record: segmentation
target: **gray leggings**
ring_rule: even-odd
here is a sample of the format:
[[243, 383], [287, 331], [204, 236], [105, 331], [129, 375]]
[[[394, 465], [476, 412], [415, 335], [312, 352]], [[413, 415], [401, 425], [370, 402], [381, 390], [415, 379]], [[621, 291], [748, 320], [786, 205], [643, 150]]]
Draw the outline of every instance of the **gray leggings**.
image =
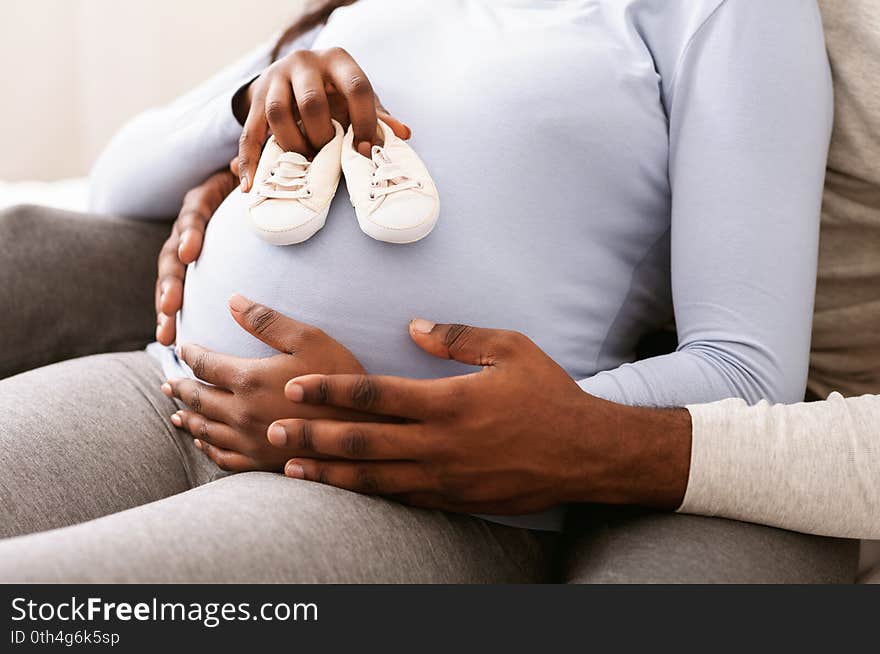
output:
[[[162, 378], [158, 367], [143, 351], [84, 357], [0, 380], [0, 538], [0, 581], [530, 582], [557, 579], [572, 582], [816, 582], [847, 582], [855, 576], [857, 542], [817, 537], [725, 520], [624, 509], [589, 507], [573, 515], [558, 556], [553, 536], [488, 523], [477, 518], [423, 510], [269, 473], [223, 474], [193, 447], [191, 437], [171, 426], [168, 419], [177, 407], [157, 390]], [[0, 214], [0, 302], [16, 310], [0, 312], [0, 377], [75, 355], [141, 346], [152, 330], [151, 310], [155, 255], [168, 227], [107, 220], [33, 208], [21, 208]]]

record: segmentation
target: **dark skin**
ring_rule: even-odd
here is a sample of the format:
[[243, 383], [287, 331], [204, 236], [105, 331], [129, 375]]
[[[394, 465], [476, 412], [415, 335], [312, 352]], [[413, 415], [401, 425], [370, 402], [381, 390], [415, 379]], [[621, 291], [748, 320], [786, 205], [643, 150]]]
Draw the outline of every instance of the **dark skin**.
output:
[[[265, 359], [241, 359], [184, 344], [180, 354], [202, 380], [168, 380], [162, 390], [190, 407], [173, 415], [173, 424], [190, 432], [204, 453], [226, 471], [268, 470], [363, 493], [384, 495], [414, 505], [458, 512], [506, 514], [529, 513], [567, 502], [628, 503], [673, 510], [680, 505], [686, 488], [690, 457], [690, 416], [686, 410], [655, 410], [623, 406], [588, 395], [530, 339], [516, 332], [413, 320], [408, 329], [413, 342], [429, 354], [482, 367], [480, 373], [434, 380], [369, 376], [350, 351], [323, 332], [236, 295], [230, 301], [230, 312], [240, 326], [279, 352]], [[219, 172], [189, 194], [159, 261], [157, 340], [168, 345], [175, 340], [173, 315], [181, 308], [185, 266], [199, 255], [207, 222], [238, 179], [243, 190], [249, 190], [263, 144], [272, 132], [283, 148], [310, 156], [333, 137], [330, 117], [353, 126], [357, 148], [364, 155], [377, 140], [377, 118], [382, 118], [402, 138], [408, 138], [410, 129], [384, 112], [365, 74], [344, 50], [335, 49], [323, 52], [297, 52], [276, 62], [234, 99], [234, 112], [244, 125], [239, 155], [229, 172]]]
[[297, 322], [239, 296], [232, 296], [229, 305], [231, 315], [244, 329], [277, 351], [278, 355], [260, 359], [246, 359], [214, 353], [195, 345], [183, 345], [179, 353], [198, 377], [211, 385], [188, 379], [171, 380], [161, 387], [164, 393], [182, 400], [192, 411], [177, 411], [171, 422], [197, 437], [197, 446], [223, 469], [233, 471], [281, 471], [286, 461], [300, 450], [273, 446], [265, 437], [268, 426], [281, 415], [293, 415], [304, 418], [368, 421], [376, 418], [359, 411], [332, 407], [292, 406], [284, 394], [284, 383], [293, 376], [318, 369], [332, 373], [363, 373], [364, 369], [350, 352], [317, 328]]
[[[661, 410], [627, 407], [584, 394], [570, 376], [523, 334], [459, 325], [438, 325], [415, 319], [408, 328], [413, 341], [429, 354], [483, 367], [479, 373], [424, 381], [353, 373], [310, 374], [293, 378], [283, 389], [286, 406], [272, 386], [296, 365], [275, 357], [247, 362], [189, 345], [183, 349], [184, 360], [200, 369], [202, 378], [219, 389], [193, 380], [170, 380], [162, 390], [189, 405], [173, 421], [196, 437], [205, 453], [226, 470], [284, 470], [288, 476], [328, 484], [362, 493], [385, 495], [416, 506], [471, 513], [522, 514], [569, 502], [638, 504], [672, 510], [680, 505], [686, 488], [690, 456], [690, 417], [686, 410]], [[260, 316], [287, 338], [285, 348], [319, 362], [341, 358], [354, 367], [349, 351], [327, 335], [313, 336], [309, 328], [272, 310], [240, 299], [240, 316]], [[255, 374], [249, 385], [273, 394], [260, 418], [236, 422], [234, 417], [251, 404], [245, 393], [239, 402], [236, 389], [224, 386], [224, 380], [246, 368]], [[370, 417], [307, 415], [306, 409], [351, 411]], [[235, 317], [252, 334], [255, 326]]]
[[299, 50], [276, 61], [233, 100], [234, 112], [244, 127], [240, 141], [238, 163], [242, 191], [247, 192], [251, 189], [263, 146], [271, 132], [284, 150], [298, 152], [309, 158], [335, 137], [331, 117], [345, 126], [351, 125], [357, 150], [364, 156], [369, 157], [372, 145], [381, 144], [377, 120], [382, 119], [400, 139], [409, 139], [411, 130], [385, 110], [375, 93], [369, 78], [348, 52], [339, 47], [321, 51]]

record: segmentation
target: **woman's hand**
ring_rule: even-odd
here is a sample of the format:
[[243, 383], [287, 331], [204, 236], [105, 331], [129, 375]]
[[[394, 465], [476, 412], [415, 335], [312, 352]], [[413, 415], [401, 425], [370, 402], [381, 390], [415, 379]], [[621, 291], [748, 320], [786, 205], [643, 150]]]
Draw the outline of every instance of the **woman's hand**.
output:
[[233, 296], [229, 303], [233, 318], [246, 330], [281, 353], [263, 359], [246, 359], [215, 353], [195, 345], [183, 345], [180, 354], [198, 378], [208, 383], [185, 379], [167, 381], [162, 388], [165, 394], [180, 399], [190, 410], [179, 411], [171, 418], [175, 426], [184, 428], [197, 438], [196, 444], [223, 469], [233, 471], [261, 470], [281, 471], [286, 460], [303, 452], [299, 447], [276, 448], [265, 439], [268, 425], [279, 418], [292, 416], [321, 418], [371, 420], [370, 416], [348, 409], [296, 406], [284, 397], [284, 385], [291, 377], [310, 372], [345, 373], [363, 373], [364, 369], [351, 352], [317, 328], [296, 321], [240, 296]]
[[291, 380], [284, 391], [289, 399], [303, 406], [344, 408], [406, 419], [395, 423], [363, 423], [299, 417], [277, 421], [269, 427], [268, 440], [278, 445], [307, 442], [312, 453], [292, 458], [284, 469], [288, 476], [329, 484], [358, 492], [387, 495], [418, 506], [468, 513], [523, 514], [566, 502], [637, 503], [671, 509], [680, 505], [687, 482], [690, 456], [690, 419], [687, 410], [657, 410], [628, 407], [593, 397], [581, 390], [571, 377], [534, 343], [520, 333], [415, 320], [410, 324], [410, 335], [420, 348], [433, 355], [484, 367], [481, 372], [450, 378], [427, 380], [357, 375], [310, 375]]
[[311, 156], [329, 142], [336, 135], [330, 119], [336, 119], [345, 127], [352, 124], [357, 150], [366, 157], [379, 137], [377, 119], [381, 118], [399, 138], [408, 139], [412, 133], [408, 127], [388, 114], [379, 101], [366, 74], [348, 53], [340, 47], [321, 51], [302, 50], [294, 52], [275, 62], [233, 100], [233, 110], [244, 127], [240, 141], [239, 154], [241, 186], [244, 193], [251, 189], [263, 146], [270, 131], [283, 149]]
[[171, 234], [160, 251], [155, 296], [155, 304], [157, 317], [156, 340], [164, 345], [172, 345], [176, 337], [176, 323], [174, 317], [182, 307], [184, 282], [187, 265], [197, 259], [201, 251], [206, 226], [216, 210], [237, 184], [237, 177], [232, 169], [215, 173], [199, 186], [189, 191], [185, 197], [181, 210], [173, 226]]

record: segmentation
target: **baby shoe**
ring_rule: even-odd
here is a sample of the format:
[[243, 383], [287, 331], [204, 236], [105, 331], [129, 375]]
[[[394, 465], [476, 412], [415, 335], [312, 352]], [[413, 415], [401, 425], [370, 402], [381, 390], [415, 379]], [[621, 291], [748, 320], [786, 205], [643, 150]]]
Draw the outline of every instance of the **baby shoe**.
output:
[[362, 231], [374, 239], [391, 243], [403, 244], [417, 241], [428, 235], [436, 224], [439, 212], [439, 196], [435, 185], [422, 161], [410, 146], [396, 136], [384, 122], [378, 121], [384, 137], [384, 145], [371, 147], [371, 158], [363, 157], [354, 147], [353, 129], [349, 128], [343, 142], [341, 163], [351, 201]]
[[320, 150], [311, 161], [299, 153], [283, 151], [272, 135], [267, 142], [260, 159], [255, 178], [256, 182], [250, 194], [254, 198], [249, 209], [250, 226], [259, 237], [274, 245], [289, 245], [304, 242], [324, 226], [331, 202], [335, 195], [341, 174], [341, 153], [344, 131], [339, 123], [333, 120], [336, 136]]

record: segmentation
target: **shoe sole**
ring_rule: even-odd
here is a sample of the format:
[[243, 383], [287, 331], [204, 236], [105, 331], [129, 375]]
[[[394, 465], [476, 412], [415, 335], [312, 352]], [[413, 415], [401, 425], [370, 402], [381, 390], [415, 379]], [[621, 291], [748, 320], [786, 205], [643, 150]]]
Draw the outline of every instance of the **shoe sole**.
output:
[[432, 213], [427, 219], [415, 226], [404, 228], [390, 228], [379, 225], [368, 218], [362, 220], [358, 215], [358, 222], [361, 229], [364, 233], [375, 240], [395, 244], [410, 244], [423, 239], [431, 233], [438, 222], [439, 212], [439, 201], [435, 206]]

